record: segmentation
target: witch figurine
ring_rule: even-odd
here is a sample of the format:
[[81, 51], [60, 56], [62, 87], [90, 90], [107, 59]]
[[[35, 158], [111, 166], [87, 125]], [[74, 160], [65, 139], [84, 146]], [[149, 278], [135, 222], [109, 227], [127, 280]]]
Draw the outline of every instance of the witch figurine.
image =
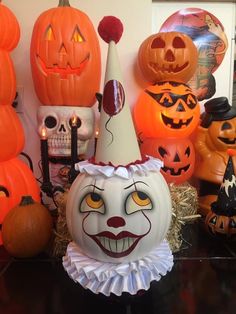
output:
[[109, 45], [101, 110], [99, 134], [95, 156], [91, 160], [80, 162], [78, 166], [80, 173], [73, 183], [69, 191], [66, 212], [68, 228], [73, 241], [69, 243], [66, 254], [63, 258], [63, 266], [72, 279], [95, 293], [101, 293], [108, 296], [112, 293], [119, 296], [124, 292], [135, 294], [140, 290], [148, 290], [153, 279], [157, 281], [173, 267], [173, 256], [168, 243], [165, 238], [170, 224], [172, 212], [171, 198], [167, 183], [160, 172], [162, 162], [158, 159], [141, 156], [129, 106], [126, 100], [124, 87], [116, 47], [123, 31], [123, 26], [120, 20], [111, 16], [103, 18], [98, 27], [99, 34]]

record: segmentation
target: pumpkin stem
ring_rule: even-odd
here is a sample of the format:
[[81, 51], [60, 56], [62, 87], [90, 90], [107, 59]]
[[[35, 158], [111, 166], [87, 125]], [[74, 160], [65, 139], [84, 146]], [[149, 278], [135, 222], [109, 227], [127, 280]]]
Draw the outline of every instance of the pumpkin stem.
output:
[[70, 5], [69, 0], [59, 0], [59, 2], [58, 7], [62, 7], [69, 6], [70, 8]]
[[27, 196], [22, 196], [22, 197], [21, 201], [19, 205], [22, 206], [34, 204], [35, 202], [32, 197], [31, 195], [25, 195]]

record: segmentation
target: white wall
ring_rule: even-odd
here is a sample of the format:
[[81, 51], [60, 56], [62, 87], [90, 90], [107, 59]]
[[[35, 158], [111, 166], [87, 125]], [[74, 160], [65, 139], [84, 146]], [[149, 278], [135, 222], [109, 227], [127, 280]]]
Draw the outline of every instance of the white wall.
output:
[[[118, 45], [118, 50], [123, 71], [127, 97], [132, 107], [144, 82], [135, 67], [136, 57], [139, 46], [144, 39], [151, 34], [151, 20], [152, 0], [121, 0], [117, 1], [107, 0], [70, 0], [71, 6], [75, 7], [85, 12], [90, 17], [96, 29], [100, 20], [107, 15], [114, 15], [123, 21], [124, 29], [123, 37]], [[39, 15], [44, 11], [50, 8], [58, 6], [58, 0], [42, 0], [38, 1], [26, 0], [3, 0], [3, 4], [9, 7], [15, 14], [19, 22], [21, 29], [21, 38], [17, 48], [13, 51], [12, 56], [15, 68], [17, 79], [17, 85], [22, 97], [22, 101], [18, 109], [25, 132], [26, 142], [24, 150], [33, 159], [36, 177], [39, 171], [37, 163], [40, 159], [39, 140], [37, 129], [36, 114], [40, 103], [35, 94], [31, 74], [29, 52], [31, 36], [34, 23]], [[103, 77], [105, 68], [107, 49], [107, 45], [100, 40], [102, 52], [102, 62], [103, 70], [101, 88], [101, 92], [103, 87]]]

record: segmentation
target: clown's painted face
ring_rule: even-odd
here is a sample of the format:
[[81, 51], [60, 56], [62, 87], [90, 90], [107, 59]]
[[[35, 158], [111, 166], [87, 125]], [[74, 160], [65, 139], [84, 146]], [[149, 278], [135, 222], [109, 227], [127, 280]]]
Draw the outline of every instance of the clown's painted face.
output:
[[79, 175], [73, 184], [68, 195], [67, 210], [67, 222], [69, 230], [73, 239], [84, 253], [90, 257], [101, 261], [110, 262], [119, 262], [136, 260], [146, 255], [153, 249], [159, 245], [166, 235], [170, 223], [171, 215], [171, 201], [168, 186], [160, 173], [151, 172], [148, 176], [141, 176], [134, 174], [132, 179], [128, 180], [117, 177], [105, 178], [102, 176], [91, 176], [83, 174]]

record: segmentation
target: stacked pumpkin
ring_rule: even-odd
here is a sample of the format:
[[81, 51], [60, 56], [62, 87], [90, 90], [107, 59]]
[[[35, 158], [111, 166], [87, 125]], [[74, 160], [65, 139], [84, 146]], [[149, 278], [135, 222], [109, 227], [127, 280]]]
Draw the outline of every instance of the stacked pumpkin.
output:
[[24, 132], [20, 121], [12, 105], [14, 99], [16, 94], [16, 80], [14, 68], [10, 55], [10, 52], [17, 46], [20, 35], [20, 30], [18, 22], [13, 13], [4, 5], [0, 2], [0, 69], [0, 130], [0, 180], [0, 223], [1, 225], [7, 214], [12, 208], [20, 203], [22, 196], [27, 195], [31, 195], [36, 201], [40, 201], [40, 192], [36, 180], [31, 171], [24, 162], [20, 160], [18, 156], [22, 151], [24, 144]]
[[96, 101], [95, 94], [99, 90], [101, 71], [99, 42], [93, 25], [88, 16], [83, 12], [75, 8], [71, 7], [68, 0], [60, 0], [58, 7], [49, 9], [41, 14], [35, 23], [31, 40], [31, 66], [34, 85], [37, 96], [42, 105], [38, 111], [38, 120], [39, 132], [43, 127], [47, 132], [49, 156], [51, 162], [50, 166], [51, 176], [54, 180], [53, 185], [63, 183], [70, 167], [71, 155], [71, 132], [72, 118], [76, 117], [77, 133], [77, 150], [78, 160], [83, 158], [87, 152], [89, 140], [94, 136], [94, 124], [95, 117], [92, 107]]
[[148, 82], [153, 85], [148, 86], [140, 95], [134, 107], [134, 118], [137, 132], [141, 145], [141, 151], [143, 154], [153, 156], [163, 160], [164, 164], [161, 170], [164, 177], [168, 183], [180, 184], [190, 179], [194, 171], [195, 157], [194, 147], [190, 138], [199, 123], [200, 111], [200, 107], [196, 97], [187, 83], [193, 75], [196, 69], [198, 56], [197, 49], [189, 36], [178, 32], [164, 32], [149, 36], [140, 46], [138, 54], [138, 63], [142, 73]]

